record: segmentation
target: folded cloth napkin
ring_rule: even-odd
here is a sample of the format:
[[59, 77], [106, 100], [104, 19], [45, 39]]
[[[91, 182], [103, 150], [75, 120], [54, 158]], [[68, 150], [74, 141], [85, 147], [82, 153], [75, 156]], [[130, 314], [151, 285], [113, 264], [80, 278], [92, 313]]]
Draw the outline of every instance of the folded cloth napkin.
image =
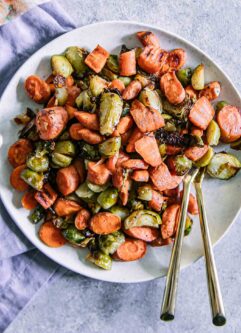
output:
[[[33, 250], [33, 246], [24, 236], [11, 219], [0, 201], [0, 332], [3, 332], [6, 327], [40, 287], [44, 283], [53, 275], [58, 266], [42, 254], [37, 250]], [[53, 1], [34, 8], [12, 21], [0, 27], [0, 97], [9, 80], [21, 64], [33, 53], [52, 39], [74, 27], [70, 19], [57, 2]]]

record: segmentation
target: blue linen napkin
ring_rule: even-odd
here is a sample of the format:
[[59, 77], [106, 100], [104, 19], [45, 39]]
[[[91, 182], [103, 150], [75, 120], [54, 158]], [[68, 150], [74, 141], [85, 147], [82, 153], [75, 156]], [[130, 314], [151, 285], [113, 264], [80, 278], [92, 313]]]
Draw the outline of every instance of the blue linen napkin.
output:
[[[33, 249], [33, 245], [28, 241], [11, 219], [0, 201], [0, 332], [2, 332], [34, 294], [54, 273], [59, 266], [38, 251]], [[59, 35], [75, 27], [71, 20], [56, 1], [46, 3], [32, 9], [20, 17], [0, 27], [0, 97], [8, 82], [20, 65], [42, 46]]]

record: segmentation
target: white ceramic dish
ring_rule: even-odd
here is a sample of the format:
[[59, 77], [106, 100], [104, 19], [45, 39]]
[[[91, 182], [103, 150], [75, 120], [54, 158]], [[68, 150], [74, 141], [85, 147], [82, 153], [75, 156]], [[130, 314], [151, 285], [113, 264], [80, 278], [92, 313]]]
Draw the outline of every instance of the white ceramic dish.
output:
[[[0, 194], [3, 202], [10, 215], [28, 239], [41, 251], [55, 261], [73, 271], [97, 279], [114, 282], [141, 282], [164, 276], [167, 271], [171, 248], [169, 247], [155, 248], [149, 247], [147, 255], [140, 261], [127, 263], [115, 262], [111, 271], [104, 271], [83, 260], [86, 254], [85, 250], [77, 250], [67, 245], [58, 249], [49, 248], [40, 241], [37, 235], [38, 226], [32, 225], [27, 218], [28, 212], [21, 208], [20, 202], [21, 194], [16, 193], [10, 186], [9, 179], [11, 168], [6, 158], [9, 145], [16, 141], [18, 128], [11, 119], [16, 115], [20, 113], [28, 106], [35, 108], [40, 107], [28, 99], [24, 91], [23, 86], [24, 79], [31, 74], [35, 73], [45, 78], [49, 75], [50, 69], [49, 60], [51, 55], [63, 52], [66, 47], [73, 45], [78, 45], [92, 50], [98, 43], [112, 53], [119, 51], [120, 45], [124, 43], [128, 46], [135, 46], [139, 44], [135, 36], [136, 32], [142, 30], [151, 30], [158, 36], [162, 47], [168, 50], [180, 47], [184, 48], [187, 52], [188, 57], [187, 64], [193, 67], [202, 62], [206, 65], [206, 81], [217, 80], [222, 83], [222, 92], [220, 99], [228, 100], [233, 104], [241, 107], [240, 96], [230, 80], [216, 64], [200, 50], [190, 43], [175, 35], [164, 31], [157, 27], [131, 22], [103, 22], [82, 27], [60, 36], [43, 47], [27, 60], [23, 66], [17, 71], [4, 92], [0, 101], [0, 132], [3, 137], [3, 145], [1, 150], [0, 183], [1, 181]], [[212, 179], [206, 179], [204, 186], [205, 200], [210, 227], [211, 237], [214, 245], [225, 234], [240, 210], [241, 180], [241, 172], [238, 175], [229, 181], [219, 181]], [[191, 235], [184, 240], [181, 267], [183, 268], [197, 260], [203, 253], [198, 220], [196, 219]]]

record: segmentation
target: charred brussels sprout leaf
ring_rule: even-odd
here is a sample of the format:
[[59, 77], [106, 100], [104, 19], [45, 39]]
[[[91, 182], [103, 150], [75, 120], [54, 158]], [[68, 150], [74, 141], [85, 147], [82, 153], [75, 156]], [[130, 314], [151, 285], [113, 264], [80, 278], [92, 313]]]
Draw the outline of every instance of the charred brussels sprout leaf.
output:
[[210, 176], [216, 178], [226, 180], [232, 177], [238, 172], [241, 167], [241, 164], [237, 158], [233, 155], [225, 153], [218, 153], [213, 156], [207, 168], [207, 171]]
[[192, 229], [193, 221], [188, 215], [186, 219], [185, 228], [184, 235], [187, 236], [189, 235]]
[[87, 159], [92, 161], [96, 161], [100, 159], [100, 155], [99, 153], [98, 146], [91, 145], [86, 143], [83, 141], [79, 143], [78, 144], [78, 148], [79, 152], [78, 155], [80, 158]]
[[49, 160], [47, 156], [43, 156], [37, 157], [36, 155], [32, 155], [28, 157], [27, 160], [26, 164], [28, 168], [34, 171], [39, 172], [44, 172], [48, 170], [49, 164]]
[[117, 231], [111, 234], [105, 235], [100, 235], [98, 241], [100, 250], [105, 254], [113, 254], [118, 248], [121, 244], [125, 242], [125, 238], [124, 234], [120, 231]]
[[35, 224], [39, 223], [45, 216], [45, 211], [43, 207], [41, 206], [37, 206], [33, 212], [30, 216], [29, 218], [32, 223]]
[[94, 112], [96, 108], [96, 105], [94, 101], [90, 91], [88, 90], [83, 90], [76, 99], [75, 102], [77, 106], [79, 109], [83, 109], [85, 111], [90, 111]]
[[217, 102], [215, 109], [216, 107], [216, 111], [220, 111], [224, 106], [229, 105], [229, 103], [225, 101], [221, 101]]
[[125, 229], [129, 229], [133, 227], [143, 226], [147, 226], [157, 228], [159, 228], [159, 225], [162, 223], [160, 215], [158, 213], [148, 210], [136, 210], [124, 220], [124, 227]]
[[70, 226], [62, 231], [63, 236], [72, 244], [76, 245], [80, 245], [81, 243], [85, 238], [85, 237], [80, 230], [77, 229], [74, 225], [70, 225]]
[[194, 164], [198, 167], [205, 167], [209, 164], [211, 160], [214, 155], [214, 152], [212, 147], [209, 147], [209, 148], [205, 155]]
[[232, 149], [237, 150], [241, 150], [241, 139], [240, 139], [236, 141], [231, 143], [230, 146]]
[[107, 60], [106, 65], [108, 68], [108, 69], [117, 74], [119, 73], [119, 69], [118, 56], [116, 55], [110, 55]]
[[61, 55], [53, 55], [51, 59], [51, 64], [53, 72], [53, 75], [60, 75], [66, 78], [71, 75], [73, 71], [73, 67], [72, 66], [65, 56]]
[[86, 66], [84, 61], [87, 54], [86, 50], [80, 48], [76, 46], [71, 46], [73, 47], [68, 47], [65, 52], [65, 56], [70, 63], [74, 69], [75, 73], [77, 77], [81, 77], [88, 71], [88, 67]]
[[95, 251], [93, 252], [88, 254], [86, 258], [86, 260], [87, 260], [102, 268], [106, 270], [110, 270], [112, 266], [112, 260], [110, 256], [99, 251]]
[[162, 101], [163, 109], [165, 113], [169, 114], [175, 118], [178, 119], [185, 121], [187, 120], [187, 117], [191, 109], [194, 104], [194, 100], [192, 99], [188, 96], [186, 96], [183, 102], [177, 105], [174, 105], [169, 102], [166, 98], [163, 98]]
[[99, 145], [99, 150], [100, 154], [106, 157], [110, 157], [116, 154], [119, 150], [121, 146], [121, 137], [114, 137], [107, 140], [100, 144]]

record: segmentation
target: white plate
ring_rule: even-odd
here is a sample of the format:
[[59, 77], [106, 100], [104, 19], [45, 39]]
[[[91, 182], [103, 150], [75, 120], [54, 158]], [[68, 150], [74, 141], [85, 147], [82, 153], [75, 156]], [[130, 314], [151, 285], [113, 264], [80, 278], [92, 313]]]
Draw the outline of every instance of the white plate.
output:
[[[11, 169], [6, 159], [8, 147], [17, 139], [18, 128], [11, 120], [15, 115], [21, 113], [27, 106], [35, 108], [39, 107], [28, 99], [23, 88], [23, 82], [26, 77], [34, 73], [46, 78], [50, 72], [49, 60], [51, 55], [63, 52], [66, 47], [73, 45], [78, 45], [92, 50], [98, 43], [111, 52], [119, 52], [121, 44], [125, 43], [129, 48], [139, 44], [135, 36], [136, 32], [142, 30], [151, 30], [157, 35], [163, 48], [168, 50], [180, 47], [184, 48], [187, 52], [188, 57], [187, 64], [193, 67], [202, 62], [206, 65], [206, 81], [217, 80], [222, 83], [222, 92], [220, 99], [228, 100], [233, 104], [241, 107], [240, 97], [237, 91], [228, 78], [218, 66], [207, 56], [201, 51], [190, 43], [175, 35], [152, 26], [129, 22], [103, 22], [79, 28], [57, 38], [43, 47], [27, 60], [25, 64], [19, 69], [10, 82], [1, 98], [0, 105], [0, 132], [3, 136], [3, 146], [1, 150], [1, 160], [0, 179], [1, 185], [0, 192], [3, 203], [11, 216], [18, 226], [26, 236], [36, 247], [53, 260], [73, 271], [97, 279], [114, 282], [138, 282], [151, 280], [166, 275], [170, 254], [171, 247], [153, 248], [149, 246], [147, 255], [140, 261], [127, 263], [115, 262], [111, 271], [104, 271], [85, 261], [85, 250], [77, 250], [67, 245], [58, 249], [49, 248], [40, 241], [37, 235], [38, 226], [32, 226], [27, 217], [28, 213], [20, 205], [21, 196], [14, 191], [9, 184], [9, 177]], [[240, 209], [241, 181], [241, 172], [235, 177], [228, 181], [219, 181], [212, 179], [206, 179], [204, 189], [205, 199], [212, 241], [215, 244], [226, 232]], [[191, 235], [184, 240], [181, 266], [182, 268], [196, 261], [203, 253], [198, 220], [196, 219]]]

